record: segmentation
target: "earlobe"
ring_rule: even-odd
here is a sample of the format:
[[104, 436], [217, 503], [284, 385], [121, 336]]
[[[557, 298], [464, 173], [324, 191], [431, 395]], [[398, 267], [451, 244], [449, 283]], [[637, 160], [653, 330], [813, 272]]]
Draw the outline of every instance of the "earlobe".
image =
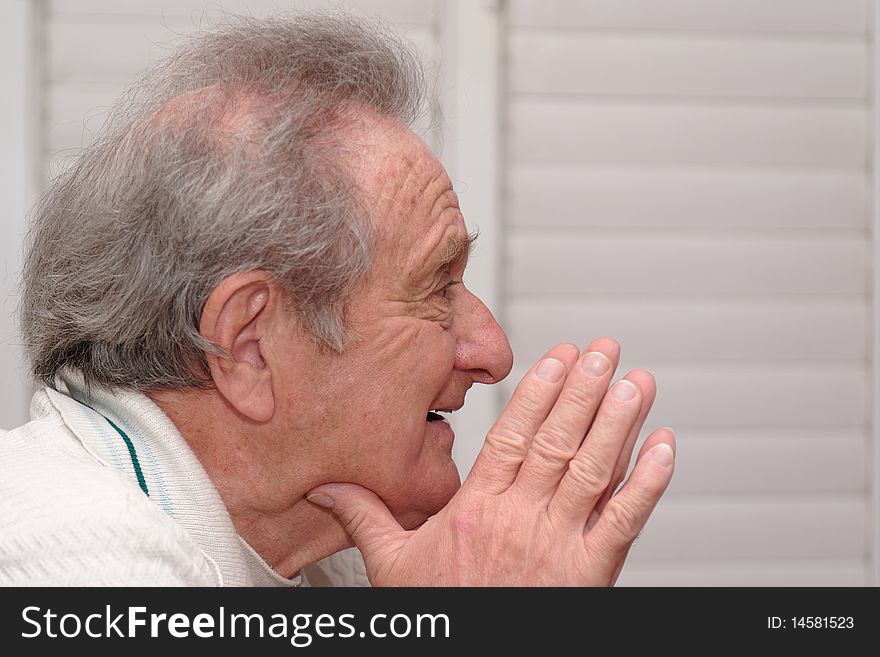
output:
[[254, 422], [264, 423], [272, 419], [275, 409], [275, 395], [272, 376], [272, 365], [265, 350], [271, 339], [275, 308], [279, 294], [269, 275], [259, 270], [235, 274], [224, 280], [210, 295], [202, 314], [201, 333], [223, 349], [228, 356], [209, 355], [208, 360], [210, 371], [216, 390], [239, 413]]

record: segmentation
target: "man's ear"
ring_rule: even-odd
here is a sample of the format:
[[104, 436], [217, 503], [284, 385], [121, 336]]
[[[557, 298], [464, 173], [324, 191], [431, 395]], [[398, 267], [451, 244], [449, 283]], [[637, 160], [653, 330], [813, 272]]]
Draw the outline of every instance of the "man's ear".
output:
[[278, 314], [282, 294], [268, 273], [257, 270], [235, 273], [225, 279], [211, 292], [202, 312], [200, 330], [202, 335], [228, 352], [231, 357], [211, 354], [207, 356], [211, 376], [218, 393], [242, 415], [256, 422], [267, 422], [273, 417], [275, 410], [275, 391], [272, 378], [275, 363], [266, 362], [273, 357], [267, 350]]

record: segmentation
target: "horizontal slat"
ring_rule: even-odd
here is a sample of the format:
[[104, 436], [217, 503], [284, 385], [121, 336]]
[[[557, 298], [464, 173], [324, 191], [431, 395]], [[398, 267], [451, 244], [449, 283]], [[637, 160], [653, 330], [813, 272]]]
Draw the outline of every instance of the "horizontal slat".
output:
[[539, 3], [532, 0], [510, 0], [510, 23], [515, 26], [528, 26], [580, 28], [703, 30], [722, 31], [770, 31], [862, 34], [866, 31], [867, 11], [865, 0], [667, 0], [660, 2], [654, 0], [545, 0]]
[[[716, 367], [714, 371], [652, 367], [661, 387], [650, 418], [658, 426], [679, 426], [696, 425], [715, 428], [732, 427], [779, 427], [800, 426], [861, 428], [868, 423], [869, 404], [866, 393], [868, 374], [866, 365], [826, 367], [810, 364], [786, 368], [767, 366], [743, 367], [741, 371]], [[625, 363], [626, 368], [639, 366]]]
[[[862, 430], [869, 423], [868, 412], [871, 407], [867, 394], [868, 374], [867, 365], [797, 364], [778, 365], [759, 363], [721, 364], [701, 367], [676, 366], [632, 361], [624, 357], [619, 370], [620, 375], [635, 367], [644, 367], [652, 371], [658, 383], [658, 394], [646, 428], [669, 426], [681, 431], [689, 427], [714, 431], [740, 428], [773, 431], [779, 428], [806, 427]], [[502, 396], [506, 401], [530, 364], [517, 362], [514, 372], [502, 383]]]
[[646, 239], [638, 236], [609, 238], [570, 231], [514, 231], [508, 241], [508, 293], [512, 301], [522, 296], [541, 299], [600, 298], [610, 299], [621, 296], [677, 298], [742, 296], [756, 299], [784, 295], [843, 295], [860, 298], [866, 293], [867, 254], [863, 238], [848, 237], [764, 239], [734, 236], [713, 238], [685, 237]]
[[816, 586], [856, 587], [870, 585], [869, 564], [868, 559], [797, 559], [712, 561], [704, 562], [655, 562], [639, 560], [638, 543], [633, 549], [617, 583], [618, 586], [660, 586], [665, 587], [688, 586], [722, 586], [726, 587], [745, 586], [795, 587]]
[[761, 41], [720, 37], [596, 36], [546, 32], [514, 31], [511, 37], [510, 58], [510, 82], [513, 93], [537, 93], [690, 96], [834, 98], [863, 99], [867, 93], [867, 43], [863, 41]]
[[263, 16], [293, 9], [308, 9], [328, 7], [338, 7], [371, 15], [380, 15], [387, 21], [428, 24], [432, 21], [434, 5], [433, 0], [182, 0], [159, 3], [153, 0], [48, 0], [48, 15], [51, 20], [68, 20], [80, 18], [100, 19], [110, 16], [145, 17], [151, 18], [156, 16], [181, 17], [198, 21], [205, 15], [218, 15], [222, 9], [254, 16]]
[[[88, 23], [82, 24], [50, 23], [47, 27], [48, 57], [48, 76], [50, 83], [85, 82], [121, 83], [159, 59], [171, 53], [181, 40], [181, 36], [196, 31], [196, 24], [172, 28], [162, 24], [158, 19], [140, 24], [102, 24]], [[410, 39], [428, 63], [437, 59], [435, 39], [430, 27], [417, 26], [401, 32]]]
[[772, 302], [715, 301], [709, 300], [698, 303], [670, 300], [596, 301], [580, 304], [563, 301], [513, 300], [505, 312], [510, 342], [520, 363], [533, 363], [553, 344], [567, 340], [583, 347], [594, 336], [609, 335], [620, 341], [625, 356], [629, 362], [698, 363], [736, 362], [745, 359], [756, 361], [861, 361], [867, 357], [868, 306], [864, 300], [845, 301], [801, 302], [786, 299]]
[[656, 509], [636, 547], [640, 558], [680, 560], [684, 559], [805, 558], [862, 558], [866, 556], [866, 542], [868, 509], [865, 495], [841, 495], [785, 498], [770, 496], [756, 496], [750, 500], [719, 497], [705, 498], [696, 501], [662, 500]]
[[676, 472], [666, 495], [728, 493], [867, 493], [868, 431], [847, 428], [820, 430], [808, 428], [800, 430], [782, 429], [774, 431], [724, 432], [694, 429], [682, 429], [677, 434]]
[[593, 102], [514, 100], [511, 104], [511, 156], [514, 163], [556, 163], [758, 165], [862, 166], [866, 164], [867, 107], [807, 106], [802, 105], [770, 106], [707, 104]]
[[868, 216], [867, 205], [869, 179], [866, 171], [747, 169], [707, 170], [698, 168], [674, 170], [663, 169], [539, 167], [514, 166], [509, 174], [507, 219], [511, 226], [550, 226], [668, 228], [672, 227], [717, 228], [865, 228]]

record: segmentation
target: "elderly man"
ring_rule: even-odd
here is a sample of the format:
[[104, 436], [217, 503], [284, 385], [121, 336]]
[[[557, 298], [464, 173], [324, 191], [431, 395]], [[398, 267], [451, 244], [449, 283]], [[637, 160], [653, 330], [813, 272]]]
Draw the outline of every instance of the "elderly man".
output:
[[618, 344], [607, 338], [594, 341], [582, 355], [574, 345], [556, 345], [522, 380], [462, 486], [450, 455], [454, 434], [440, 413], [460, 408], [472, 383], [494, 384], [510, 373], [512, 357], [504, 332], [462, 281], [472, 240], [443, 167], [410, 128], [422, 104], [419, 67], [405, 46], [375, 26], [322, 13], [290, 19], [238, 20], [199, 37], [146, 75], [114, 110], [104, 132], [50, 188], [34, 213], [23, 280], [22, 330], [35, 377], [45, 386], [32, 399], [32, 421], [0, 438], [0, 582], [7, 584], [220, 585], [371, 584], [378, 585], [610, 585], [672, 475], [674, 438], [668, 429], [650, 435], [628, 480], [616, 494], [656, 390], [650, 373], [637, 369], [608, 389], [619, 358]]

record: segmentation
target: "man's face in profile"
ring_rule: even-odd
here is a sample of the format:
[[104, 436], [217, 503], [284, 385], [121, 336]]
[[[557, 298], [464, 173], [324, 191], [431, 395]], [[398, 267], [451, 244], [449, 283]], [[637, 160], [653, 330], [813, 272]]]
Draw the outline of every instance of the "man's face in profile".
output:
[[405, 523], [418, 523], [444, 506], [461, 484], [451, 454], [454, 436], [448, 424], [432, 411], [459, 409], [472, 383], [494, 383], [507, 376], [513, 362], [507, 338], [483, 303], [465, 288], [462, 281], [471, 242], [450, 180], [433, 154], [411, 131], [392, 121], [371, 116], [358, 124], [349, 137], [357, 143], [354, 169], [363, 204], [370, 209], [378, 238], [373, 267], [363, 286], [357, 291], [348, 308], [348, 325], [356, 338], [342, 354], [318, 354], [307, 376], [314, 400], [284, 399], [293, 434], [317, 436], [326, 459], [316, 480], [357, 483], [375, 491]]

